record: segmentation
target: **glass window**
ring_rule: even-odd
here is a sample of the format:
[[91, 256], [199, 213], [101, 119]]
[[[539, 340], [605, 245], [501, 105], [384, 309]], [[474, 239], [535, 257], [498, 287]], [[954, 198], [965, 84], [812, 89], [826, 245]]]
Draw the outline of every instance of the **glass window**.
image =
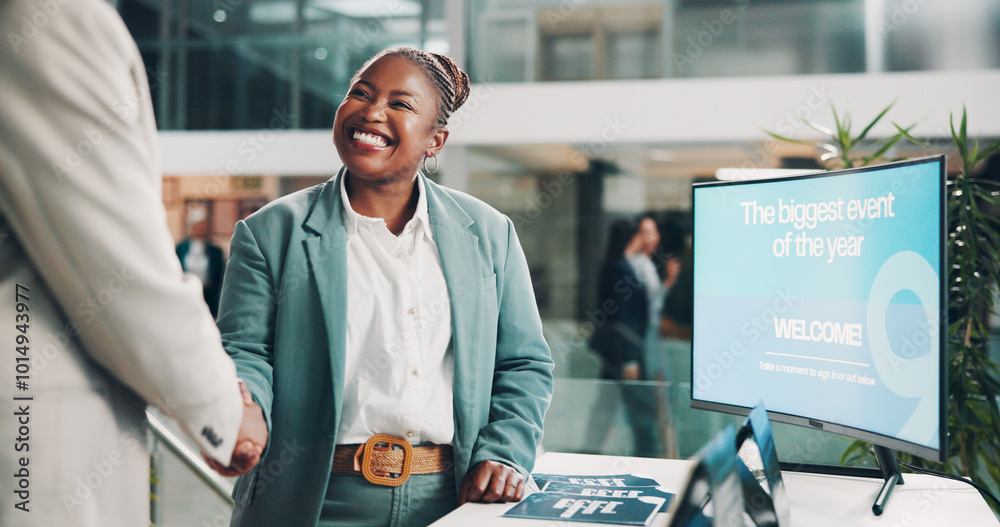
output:
[[160, 129], [327, 128], [354, 72], [370, 57], [387, 46], [408, 45], [445, 53], [449, 49], [445, 32], [443, 0], [258, 0], [251, 2], [240, 0], [140, 2], [136, 0], [121, 0], [119, 10], [136, 39], [149, 71], [155, 112]]

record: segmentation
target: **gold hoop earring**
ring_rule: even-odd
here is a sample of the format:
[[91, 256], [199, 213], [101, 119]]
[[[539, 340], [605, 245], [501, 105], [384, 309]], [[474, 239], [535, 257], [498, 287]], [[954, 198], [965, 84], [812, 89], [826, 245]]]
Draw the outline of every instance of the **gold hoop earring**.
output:
[[[425, 173], [429, 175], [434, 174], [437, 170], [439, 166], [439, 160], [435, 155], [427, 156], [425, 155], [423, 162], [423, 169]], [[427, 166], [427, 162], [428, 158], [434, 159], [435, 161], [433, 169], [429, 170]]]

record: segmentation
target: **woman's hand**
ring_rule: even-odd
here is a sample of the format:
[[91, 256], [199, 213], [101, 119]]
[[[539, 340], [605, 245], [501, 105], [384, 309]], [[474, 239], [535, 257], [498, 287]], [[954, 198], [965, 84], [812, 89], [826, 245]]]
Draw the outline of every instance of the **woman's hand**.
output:
[[525, 495], [525, 481], [518, 471], [507, 465], [492, 461], [483, 461], [476, 465], [466, 476], [459, 491], [459, 505], [469, 502], [499, 503], [520, 501]]
[[244, 405], [244, 414], [231, 461], [228, 467], [207, 456], [203, 456], [208, 465], [221, 475], [228, 477], [234, 477], [250, 471], [259, 461], [268, 440], [268, 432], [261, 408], [253, 399], [251, 393], [244, 383], [240, 380], [239, 384]]

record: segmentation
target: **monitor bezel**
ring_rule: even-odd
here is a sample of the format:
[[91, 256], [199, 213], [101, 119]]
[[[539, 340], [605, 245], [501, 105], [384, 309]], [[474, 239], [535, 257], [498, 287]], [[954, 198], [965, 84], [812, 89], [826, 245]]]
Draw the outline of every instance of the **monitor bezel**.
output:
[[[939, 448], [934, 448], [872, 431], [814, 418], [768, 410], [767, 415], [774, 421], [816, 430], [821, 430], [861, 440], [931, 460], [946, 462], [948, 457], [948, 307], [947, 285], [950, 268], [947, 258], [948, 220], [947, 197], [947, 166], [946, 155], [937, 155], [862, 167], [807, 173], [776, 178], [702, 182], [692, 184], [692, 219], [696, 208], [696, 195], [700, 189], [734, 186], [763, 185], [799, 180], [823, 178], [829, 179], [854, 174], [887, 170], [908, 166], [938, 163], [939, 251], [940, 264], [938, 285], [939, 289], [939, 430]], [[693, 330], [691, 336], [690, 394], [691, 408], [743, 416], [747, 416], [754, 407], [696, 399], [694, 393], [694, 376], [695, 334]], [[692, 277], [697, 270], [695, 250], [698, 227], [697, 222], [692, 222]]]

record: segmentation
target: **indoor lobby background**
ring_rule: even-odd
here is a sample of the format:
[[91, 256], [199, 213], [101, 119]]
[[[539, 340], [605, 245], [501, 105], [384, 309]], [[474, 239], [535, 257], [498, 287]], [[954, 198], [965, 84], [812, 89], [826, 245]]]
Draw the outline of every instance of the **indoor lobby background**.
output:
[[[658, 259], [684, 255], [690, 232], [691, 182], [714, 179], [717, 169], [734, 168], [739, 177], [751, 177], [761, 168], [816, 168], [823, 149], [769, 140], [765, 129], [809, 141], [821, 138], [803, 119], [833, 126], [833, 109], [853, 116], [856, 133], [890, 103], [894, 107], [870, 135], [881, 139], [895, 132], [891, 122], [915, 126], [910, 133], [946, 149], [949, 115], [968, 108], [970, 134], [1000, 138], [1000, 2], [991, 0], [211, 0], [117, 0], [117, 6], [142, 51], [150, 81], [152, 98], [163, 145], [163, 197], [174, 238], [184, 238], [189, 217], [207, 216], [213, 241], [227, 252], [234, 222], [279, 196], [325, 181], [340, 169], [329, 128], [352, 75], [368, 57], [389, 46], [408, 45], [450, 55], [468, 71], [475, 85], [468, 103], [450, 120], [451, 135], [433, 179], [486, 201], [513, 219], [526, 253], [546, 334], [555, 358], [557, 382], [543, 442], [545, 450], [628, 455], [636, 453], [618, 385], [599, 379], [599, 358], [586, 344], [597, 310], [597, 277], [608, 225], [617, 217], [649, 212], [659, 221], [664, 241]], [[734, 417], [689, 409], [690, 371], [689, 342], [649, 336], [646, 354], [655, 375], [630, 387], [645, 392], [660, 439], [656, 451], [663, 457], [687, 457]], [[164, 525], [224, 525], [228, 508], [165, 450], [161, 492]], [[776, 424], [775, 435], [782, 461], [837, 464], [849, 441], [830, 434]], [[889, 157], [922, 155], [920, 148], [899, 143]], [[1000, 326], [994, 321], [992, 353], [1000, 356]]]

